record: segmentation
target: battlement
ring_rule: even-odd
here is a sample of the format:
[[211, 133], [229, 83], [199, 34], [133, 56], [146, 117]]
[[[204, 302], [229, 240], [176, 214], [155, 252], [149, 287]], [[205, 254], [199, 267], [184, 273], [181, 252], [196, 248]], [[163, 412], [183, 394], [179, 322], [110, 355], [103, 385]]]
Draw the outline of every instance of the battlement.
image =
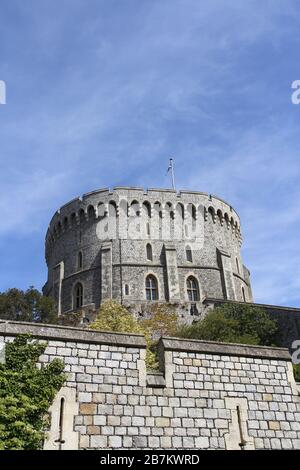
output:
[[[156, 196], [169, 194], [177, 199], [184, 199], [185, 195], [189, 196], [201, 196], [210, 201], [218, 201], [227, 206], [228, 210], [235, 219], [239, 220], [239, 216], [229, 203], [215, 195], [199, 191], [181, 190], [177, 191], [172, 189], [158, 188], [151, 188], [145, 189], [140, 187], [118, 186], [112, 189], [108, 188], [101, 188], [84, 194], [73, 199], [62, 206], [57, 210], [53, 217], [54, 218], [57, 214], [61, 214], [63, 210], [67, 209], [70, 206], [86, 202], [90, 197], [99, 196], [116, 196], [118, 197], [123, 194], [134, 193], [136, 197], [144, 198], [144, 196], [148, 196], [151, 198]], [[52, 219], [50, 223], [51, 226]]]
[[[58, 422], [55, 418], [61, 414], [64, 421], [62, 449], [166, 449], [170, 448], [185, 449], [300, 449], [300, 406], [299, 389], [293, 378], [292, 365], [288, 351], [284, 349], [188, 340], [176, 338], [161, 338], [160, 343], [160, 372], [147, 372], [145, 364], [145, 340], [141, 335], [124, 334], [7, 321], [0, 321], [0, 341], [10, 342], [18, 334], [29, 334], [41, 341], [47, 340], [46, 350], [39, 360], [44, 365], [59, 357], [64, 362], [67, 381], [56, 397], [51, 409], [51, 426], [44, 449], [58, 449]], [[65, 408], [61, 410], [62, 399]]]
[[189, 216], [195, 219], [202, 216], [205, 221], [212, 220], [214, 224], [218, 221], [232, 231], [241, 243], [240, 221], [238, 214], [227, 202], [216, 196], [201, 192], [184, 190], [177, 192], [171, 189], [161, 189], [151, 188], [146, 190], [138, 187], [117, 187], [113, 189], [105, 188], [86, 193], [81, 196], [70, 201], [57, 210], [51, 220], [46, 236], [46, 244], [50, 245], [67, 230], [86, 221], [97, 220], [101, 217], [119, 216], [121, 209], [126, 217], [143, 216], [143, 211], [152, 218], [156, 210], [163, 218], [167, 213], [175, 220], [181, 217], [187, 224]]

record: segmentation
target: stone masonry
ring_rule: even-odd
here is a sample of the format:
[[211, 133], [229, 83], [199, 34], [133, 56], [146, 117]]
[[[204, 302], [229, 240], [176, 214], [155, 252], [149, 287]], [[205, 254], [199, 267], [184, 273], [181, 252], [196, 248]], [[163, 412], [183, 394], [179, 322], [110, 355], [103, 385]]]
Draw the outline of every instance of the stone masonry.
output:
[[[243, 264], [240, 250], [242, 241], [239, 216], [231, 206], [220, 198], [201, 192], [152, 189], [146, 191], [142, 188], [118, 187], [112, 191], [105, 189], [88, 193], [67, 203], [54, 214], [46, 234], [46, 259], [48, 267], [48, 279], [43, 289], [44, 293], [55, 299], [59, 314], [71, 312], [81, 307], [87, 310], [98, 309], [102, 301], [113, 298], [141, 315], [147, 312], [148, 300], [145, 286], [148, 275], [153, 276], [157, 292], [151, 302], [169, 302], [175, 306], [180, 316], [189, 321], [204, 311], [203, 301], [208, 298], [242, 301], [252, 301], [252, 297], [249, 272]], [[188, 280], [192, 276], [195, 285], [193, 296], [188, 291]], [[78, 295], [78, 285], [82, 291]]]
[[290, 357], [288, 351], [284, 349], [198, 341], [189, 341], [173, 338], [162, 338], [159, 345], [160, 373], [147, 373], [145, 365], [145, 342], [143, 336], [92, 331], [84, 329], [14, 322], [0, 322], [0, 341], [12, 341], [17, 334], [29, 333], [48, 344], [44, 355], [40, 357], [41, 367], [55, 358], [63, 359], [68, 377], [50, 409], [51, 425], [44, 449], [300, 449], [300, 401], [298, 385], [294, 382]]

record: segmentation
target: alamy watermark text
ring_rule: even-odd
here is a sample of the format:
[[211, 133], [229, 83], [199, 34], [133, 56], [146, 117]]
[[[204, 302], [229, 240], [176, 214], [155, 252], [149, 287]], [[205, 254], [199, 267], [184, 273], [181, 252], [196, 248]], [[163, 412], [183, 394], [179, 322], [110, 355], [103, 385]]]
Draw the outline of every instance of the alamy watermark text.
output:
[[297, 105], [300, 104], [300, 80], [295, 80], [294, 82], [293, 80], [291, 87], [294, 91], [291, 96], [291, 100], [293, 104]]

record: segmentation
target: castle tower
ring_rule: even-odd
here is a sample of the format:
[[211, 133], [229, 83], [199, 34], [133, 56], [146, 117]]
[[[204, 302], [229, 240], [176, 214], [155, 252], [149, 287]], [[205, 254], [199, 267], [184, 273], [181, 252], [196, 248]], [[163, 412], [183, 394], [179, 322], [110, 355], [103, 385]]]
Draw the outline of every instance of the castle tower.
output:
[[46, 260], [48, 268], [48, 279], [42, 291], [55, 299], [59, 314], [72, 312], [82, 308], [98, 309], [103, 300], [113, 299], [129, 307], [135, 312], [145, 312], [151, 302], [171, 302], [177, 311], [189, 321], [196, 315], [200, 315], [210, 299], [224, 299], [251, 302], [252, 297], [249, 272], [243, 264], [240, 251], [242, 241], [239, 216], [229, 204], [215, 196], [200, 192], [153, 189], [146, 190], [132, 187], [116, 187], [113, 191], [102, 189], [89, 193], [71, 201], [59, 209], [52, 218], [46, 237]]

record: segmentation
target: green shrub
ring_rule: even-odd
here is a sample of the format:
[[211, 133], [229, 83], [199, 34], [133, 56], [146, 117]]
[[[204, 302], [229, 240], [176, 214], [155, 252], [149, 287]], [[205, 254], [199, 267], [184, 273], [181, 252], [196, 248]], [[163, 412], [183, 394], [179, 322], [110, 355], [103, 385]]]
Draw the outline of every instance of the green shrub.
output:
[[30, 341], [29, 335], [20, 335], [11, 343], [7, 343], [5, 351], [6, 359], [4, 364], [0, 364], [0, 450], [24, 450], [28, 449], [35, 450], [42, 448], [45, 430], [47, 425], [47, 412], [56, 394], [66, 380], [63, 373], [64, 365], [60, 360], [56, 359], [48, 365], [39, 369], [36, 364], [40, 355], [44, 352], [46, 345]]
[[277, 330], [277, 324], [268, 314], [263, 308], [248, 305], [232, 304], [228, 303], [216, 308], [210, 311], [204, 319], [187, 326], [180, 327], [177, 332], [177, 336], [193, 339], [209, 340], [214, 341], [270, 346], [274, 345], [275, 337]]

